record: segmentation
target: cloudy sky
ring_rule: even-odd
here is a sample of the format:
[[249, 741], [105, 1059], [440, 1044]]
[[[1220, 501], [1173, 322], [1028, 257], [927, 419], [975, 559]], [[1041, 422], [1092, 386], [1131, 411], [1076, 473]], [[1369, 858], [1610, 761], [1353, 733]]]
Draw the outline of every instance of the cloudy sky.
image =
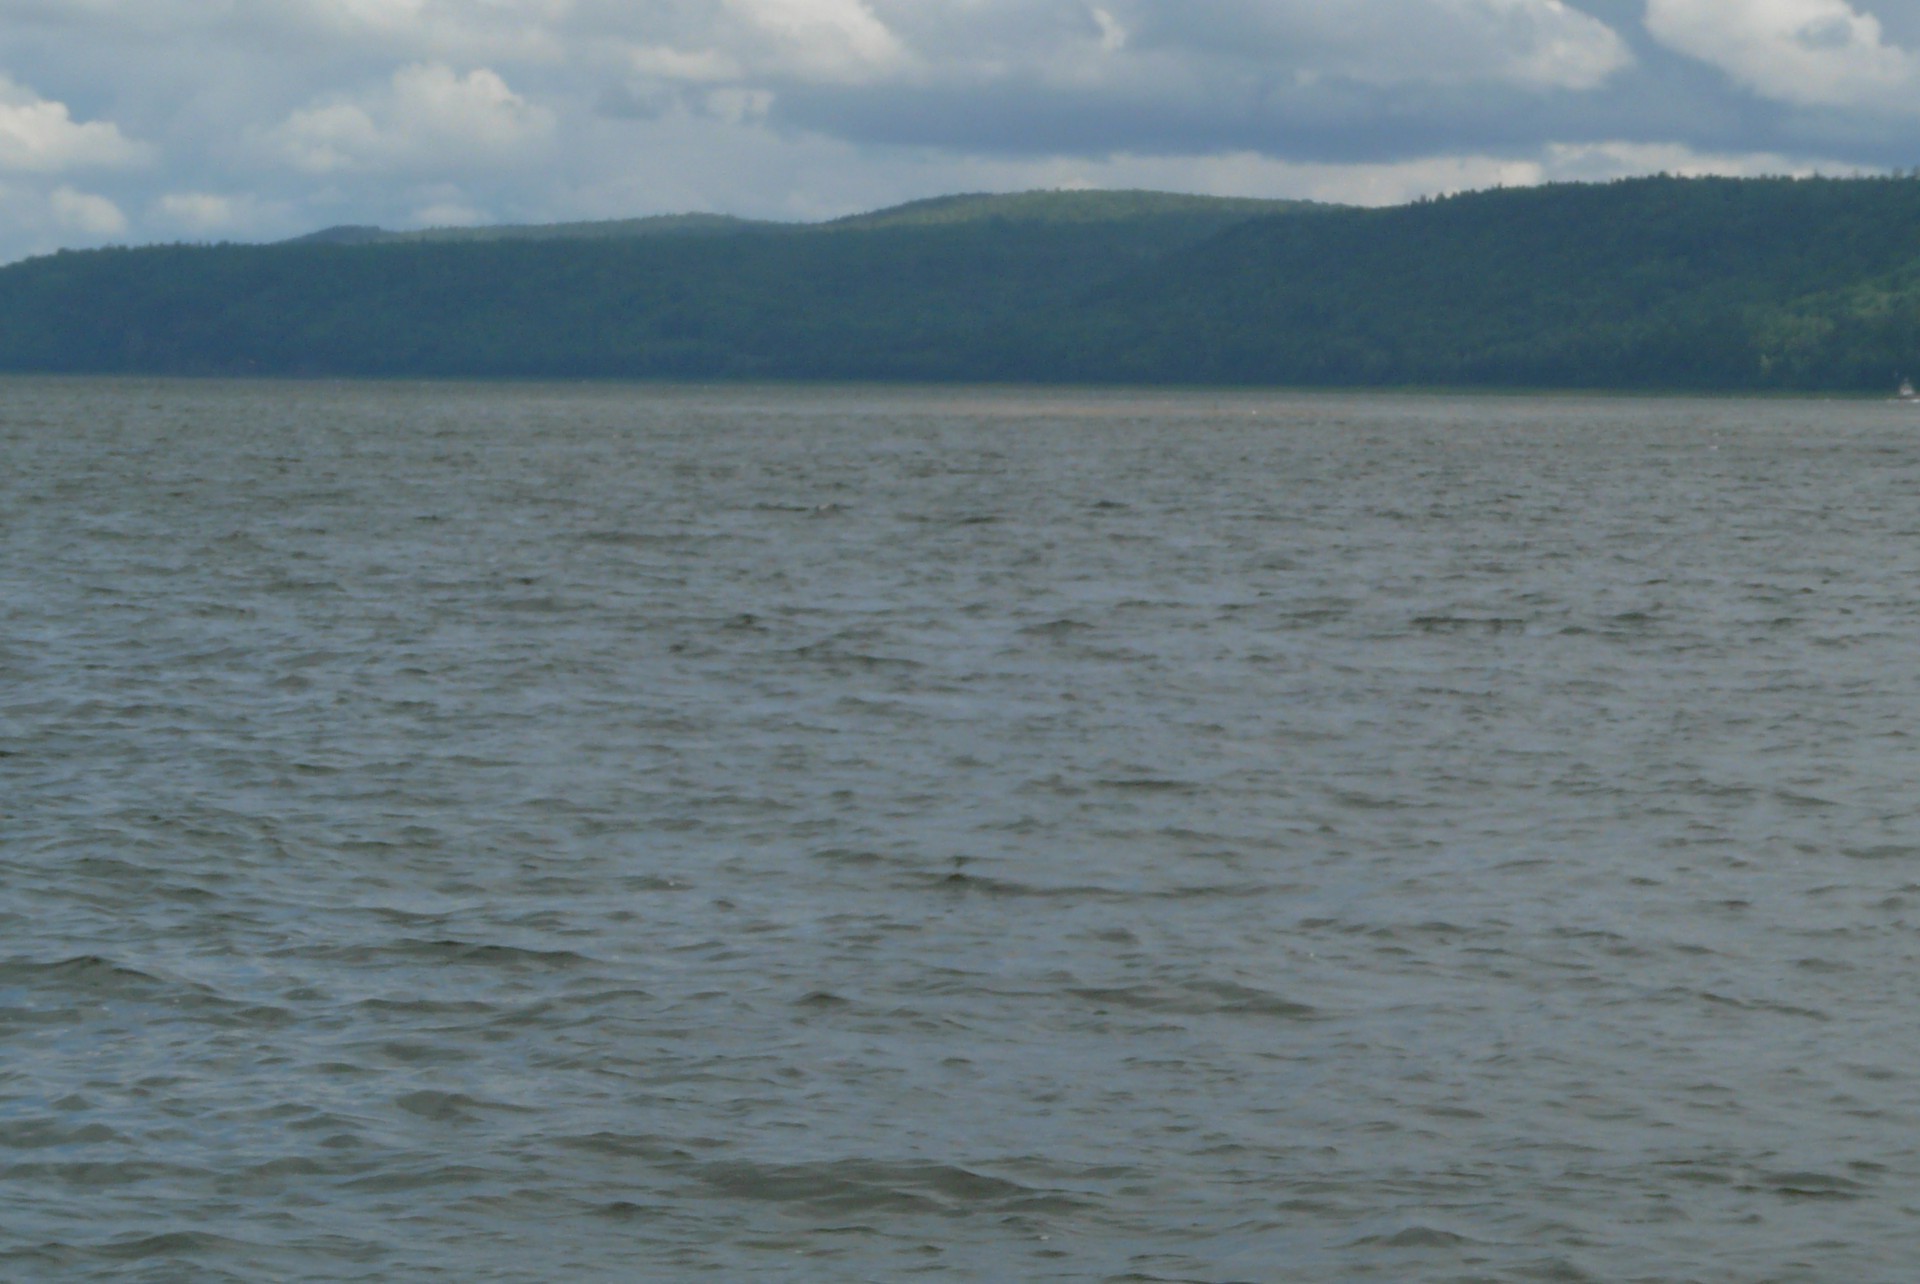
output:
[[699, 209], [778, 218], [818, 218], [949, 191], [1114, 185], [1384, 203], [1460, 188], [1649, 172], [1848, 172], [1920, 165], [1920, 0], [0, 0], [0, 261], [61, 246], [170, 240], [272, 239], [342, 222], [403, 226], [615, 217]]

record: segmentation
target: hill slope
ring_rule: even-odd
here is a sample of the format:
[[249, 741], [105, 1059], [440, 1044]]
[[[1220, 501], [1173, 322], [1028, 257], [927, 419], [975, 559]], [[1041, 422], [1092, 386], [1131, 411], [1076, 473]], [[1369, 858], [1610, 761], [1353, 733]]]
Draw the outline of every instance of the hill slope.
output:
[[275, 246], [164, 247], [61, 254], [0, 268], [0, 369], [193, 373], [1058, 380], [1384, 385], [1392, 384], [1755, 389], [1880, 389], [1920, 367], [1920, 180], [1682, 180], [1664, 178], [1480, 193], [1379, 211], [1144, 193], [1040, 193], [942, 198], [819, 225], [762, 224], [711, 216], [401, 234], [346, 228]]
[[569, 223], [430, 228], [395, 232], [372, 226], [341, 225], [298, 237], [281, 244], [405, 244], [515, 240], [580, 240], [672, 235], [707, 235], [744, 232], [829, 232], [913, 226], [930, 227], [985, 222], [1019, 224], [1164, 222], [1213, 231], [1266, 214], [1336, 208], [1310, 202], [1197, 196], [1147, 191], [1034, 191], [1008, 194], [964, 194], [933, 198], [816, 224], [788, 223], [700, 213]]
[[1644, 180], [1479, 193], [1386, 210], [1347, 212], [1335, 218], [1252, 221], [1141, 271], [1101, 293], [1101, 375], [1231, 381], [1706, 387], [1881, 387], [1920, 363], [1920, 183], [1912, 180]]
[[435, 242], [467, 243], [510, 240], [581, 240], [670, 235], [698, 235], [783, 228], [782, 224], [711, 214], [687, 214], [571, 223], [429, 228], [409, 231], [393, 231], [371, 226], [345, 225], [325, 229], [286, 241], [284, 245], [321, 244], [401, 244]]
[[381, 375], [624, 376], [947, 379], [1048, 377], [1029, 340], [1102, 284], [1256, 215], [1321, 207], [1128, 193], [1059, 193], [967, 200], [932, 217], [924, 204], [822, 226], [704, 224], [666, 236], [652, 219], [642, 234], [619, 234], [599, 225], [397, 236], [353, 228], [274, 246], [157, 247], [54, 255], [0, 269], [0, 369], [27, 370]]
[[1261, 216], [1339, 209], [1314, 202], [1202, 196], [1137, 190], [1097, 191], [1055, 191], [1002, 194], [962, 194], [927, 199], [870, 213], [850, 216], [819, 225], [824, 230], [837, 231], [909, 226], [938, 226], [982, 222], [1013, 224], [1082, 224], [1163, 221], [1167, 223], [1224, 228]]

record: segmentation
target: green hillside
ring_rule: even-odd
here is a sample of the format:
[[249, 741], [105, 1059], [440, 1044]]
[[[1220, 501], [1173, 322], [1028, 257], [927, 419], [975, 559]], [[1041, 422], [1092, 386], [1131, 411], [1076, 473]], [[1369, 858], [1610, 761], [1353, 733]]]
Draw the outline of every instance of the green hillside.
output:
[[0, 370], [397, 375], [963, 379], [1047, 378], [1030, 338], [1109, 281], [1257, 215], [1295, 206], [1140, 194], [1065, 193], [1038, 198], [971, 198], [968, 210], [928, 221], [915, 206], [842, 224], [703, 226], [699, 235], [369, 235], [357, 231], [271, 246], [173, 246], [58, 254], [0, 269]]
[[988, 221], [1031, 224], [1082, 224], [1166, 220], [1230, 226], [1259, 216], [1341, 208], [1311, 202], [1213, 197], [1135, 190], [1113, 191], [1038, 191], [1010, 194], [963, 194], [927, 199], [866, 214], [850, 216], [819, 226], [824, 230], [862, 230], [882, 227], [939, 226]]
[[348, 244], [469, 243], [511, 240], [573, 240], [654, 236], [699, 235], [756, 230], [778, 230], [787, 225], [710, 214], [682, 214], [625, 219], [549, 224], [499, 225], [467, 227], [439, 227], [396, 232], [370, 226], [342, 225], [295, 238], [282, 244]]
[[885, 227], [944, 226], [981, 222], [1014, 223], [1142, 223], [1159, 221], [1216, 230], [1266, 214], [1337, 208], [1311, 202], [1213, 197], [1146, 191], [1053, 191], [1002, 194], [975, 193], [938, 197], [815, 224], [777, 222], [699, 213], [551, 224], [515, 224], [392, 231], [373, 226], [341, 225], [301, 236], [282, 244], [382, 244], [593, 239], [672, 235], [704, 235], [750, 231], [803, 233], [871, 230]]
[[1438, 383], [1623, 387], [1883, 387], [1901, 370], [1920, 370], [1920, 180], [1684, 180], [1658, 179], [1497, 191], [1335, 217], [1250, 222], [1104, 289], [1095, 305], [1102, 336], [1088, 369], [1104, 377], [1333, 384]]
[[459, 376], [1133, 381], [1137, 382], [1743, 389], [1883, 389], [1920, 367], [1920, 180], [1733, 180], [1657, 178], [1480, 193], [1381, 210], [1125, 192], [953, 196], [810, 226], [693, 215], [596, 223], [398, 233], [346, 227], [274, 246], [172, 246], [57, 254], [0, 269], [0, 370]]

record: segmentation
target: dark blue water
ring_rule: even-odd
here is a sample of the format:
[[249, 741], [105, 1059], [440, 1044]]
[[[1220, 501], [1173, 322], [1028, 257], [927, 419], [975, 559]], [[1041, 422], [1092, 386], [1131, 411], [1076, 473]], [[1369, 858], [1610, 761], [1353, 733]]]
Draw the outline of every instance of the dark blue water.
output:
[[1920, 640], [1920, 416], [1883, 404], [1015, 392], [6, 381], [0, 397], [0, 1277], [24, 1280], [620, 1280], [1903, 1281], [1920, 1251]]

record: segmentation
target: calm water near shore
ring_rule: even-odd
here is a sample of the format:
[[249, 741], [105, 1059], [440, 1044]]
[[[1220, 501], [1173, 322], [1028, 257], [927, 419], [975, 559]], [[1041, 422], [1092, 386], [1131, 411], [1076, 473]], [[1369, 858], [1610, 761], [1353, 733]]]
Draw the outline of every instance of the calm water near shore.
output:
[[0, 1278], [171, 1280], [1422, 1281], [1906, 1281], [1920, 1253], [1920, 415], [1896, 404], [909, 389], [9, 381], [0, 397]]

